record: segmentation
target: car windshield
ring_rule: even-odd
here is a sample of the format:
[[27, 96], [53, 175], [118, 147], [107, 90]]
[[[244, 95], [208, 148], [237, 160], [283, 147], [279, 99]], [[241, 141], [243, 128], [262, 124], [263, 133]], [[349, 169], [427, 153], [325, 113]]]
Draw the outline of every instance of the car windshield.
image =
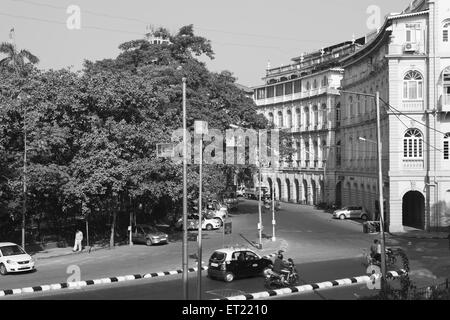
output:
[[142, 229], [145, 233], [153, 233], [159, 231], [155, 228], [150, 226], [143, 226]]
[[218, 251], [217, 251], [213, 253], [210, 259], [211, 261], [220, 262], [224, 261], [226, 256], [226, 253]]
[[1, 251], [3, 256], [10, 256], [17, 255], [26, 254], [24, 250], [20, 247], [17, 245], [11, 245], [9, 246], [5, 246], [0, 248]]

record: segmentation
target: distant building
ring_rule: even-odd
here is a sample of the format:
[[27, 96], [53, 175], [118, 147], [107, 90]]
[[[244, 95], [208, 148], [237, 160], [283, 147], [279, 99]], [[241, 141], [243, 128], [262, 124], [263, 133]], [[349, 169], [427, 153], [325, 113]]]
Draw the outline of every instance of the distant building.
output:
[[171, 43], [168, 36], [164, 36], [161, 32], [159, 32], [152, 27], [147, 27], [147, 33], [145, 34], [146, 40], [147, 40], [152, 44], [171, 44]]
[[289, 133], [296, 150], [291, 162], [280, 159], [279, 167], [264, 168], [263, 180], [275, 188], [277, 199], [316, 205], [321, 202], [363, 206], [375, 220], [379, 217], [376, 141], [375, 98], [357, 94], [342, 93], [338, 89], [374, 95], [377, 90], [385, 103], [381, 101], [381, 132], [384, 205], [387, 225], [390, 231], [403, 231], [405, 226], [429, 230], [450, 226], [450, 43], [449, 39], [450, 21], [450, 0], [416, 0], [403, 12], [386, 16], [383, 26], [377, 31], [355, 41], [343, 43], [292, 59], [294, 63], [288, 66], [268, 69], [263, 85], [254, 87], [254, 100], [260, 110], [275, 126]]

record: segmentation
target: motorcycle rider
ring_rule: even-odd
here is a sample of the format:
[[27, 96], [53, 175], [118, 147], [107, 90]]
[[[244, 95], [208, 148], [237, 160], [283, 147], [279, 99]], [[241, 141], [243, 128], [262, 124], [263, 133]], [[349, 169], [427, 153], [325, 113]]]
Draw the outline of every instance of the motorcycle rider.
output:
[[283, 259], [283, 257], [282, 250], [279, 250], [277, 256], [274, 261], [273, 271], [281, 280], [283, 283], [285, 280], [285, 276], [290, 273], [289, 269], [290, 263]]

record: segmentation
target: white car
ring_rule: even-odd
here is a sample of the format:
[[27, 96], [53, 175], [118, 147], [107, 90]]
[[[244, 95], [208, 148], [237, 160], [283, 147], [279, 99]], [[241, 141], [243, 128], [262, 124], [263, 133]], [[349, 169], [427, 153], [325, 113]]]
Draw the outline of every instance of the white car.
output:
[[[221, 227], [221, 223], [220, 219], [212, 218], [208, 218], [204, 216], [203, 215], [202, 224], [202, 229], [211, 230], [215, 229], [219, 229]], [[187, 218], [187, 229], [190, 230], [197, 230], [198, 228], [198, 215], [193, 214], [189, 214]], [[183, 222], [183, 218], [180, 218], [177, 224], [179, 228], [182, 228]]]
[[348, 207], [344, 207], [341, 209], [335, 210], [333, 213], [333, 218], [337, 218], [342, 220], [347, 219], [358, 218], [363, 220], [367, 220], [368, 219], [368, 215], [365, 211], [361, 206], [346, 206]]
[[5, 275], [8, 273], [29, 271], [35, 269], [35, 262], [33, 258], [28, 254], [18, 245], [14, 243], [6, 242], [2, 242], [0, 245], [0, 274]]

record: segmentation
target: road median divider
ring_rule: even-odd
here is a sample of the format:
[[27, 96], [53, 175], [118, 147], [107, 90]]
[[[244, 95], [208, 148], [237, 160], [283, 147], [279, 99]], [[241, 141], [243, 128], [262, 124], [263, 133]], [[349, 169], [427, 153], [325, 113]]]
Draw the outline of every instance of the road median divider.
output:
[[[167, 271], [142, 274], [138, 274], [104, 278], [92, 280], [76, 281], [63, 283], [59, 283], [47, 285], [34, 286], [16, 289], [10, 289], [0, 290], [0, 297], [22, 294], [32, 293], [39, 292], [51, 291], [63, 289], [72, 289], [102, 284], [108, 284], [141, 279], [146, 279], [180, 274], [184, 273], [182, 269]], [[199, 270], [196, 267], [192, 268], [188, 268], [188, 273], [198, 272], [196, 271]], [[272, 253], [274, 254], [265, 255], [264, 258], [270, 258], [274, 257], [277, 253]], [[209, 268], [206, 266], [201, 266], [203, 272]]]
[[[269, 290], [260, 292], [233, 296], [224, 298], [214, 299], [211, 300], [253, 300], [267, 298], [276, 296], [287, 295], [291, 295], [305, 293], [310, 293], [320, 289], [324, 289], [336, 287], [341, 287], [359, 284], [369, 283], [373, 281], [370, 276], [366, 275], [361, 276], [317, 283], [308, 284], [299, 286], [282, 288], [273, 290]], [[390, 271], [386, 274], [388, 278], [397, 278], [408, 273], [404, 269], [397, 271]]]

